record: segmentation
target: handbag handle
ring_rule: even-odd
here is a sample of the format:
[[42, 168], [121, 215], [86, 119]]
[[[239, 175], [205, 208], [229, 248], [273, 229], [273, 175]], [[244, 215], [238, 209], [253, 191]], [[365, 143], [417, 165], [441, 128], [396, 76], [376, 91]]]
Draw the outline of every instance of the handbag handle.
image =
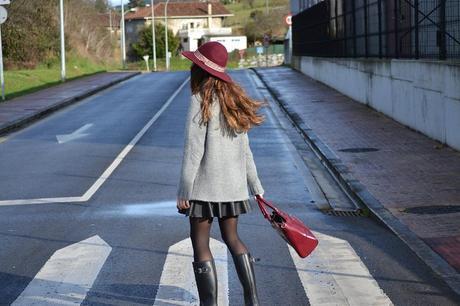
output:
[[279, 213], [278, 209], [275, 206], [264, 199], [259, 195], [256, 195], [256, 199], [260, 209], [261, 209], [262, 213], [266, 219], [270, 219], [269, 215], [264, 205], [266, 205], [272, 209], [277, 213]]

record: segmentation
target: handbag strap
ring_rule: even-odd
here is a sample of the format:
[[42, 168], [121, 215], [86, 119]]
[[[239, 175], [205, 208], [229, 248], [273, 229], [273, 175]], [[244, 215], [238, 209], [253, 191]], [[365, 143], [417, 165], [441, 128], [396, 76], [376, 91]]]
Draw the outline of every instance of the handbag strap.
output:
[[278, 213], [278, 209], [271, 203], [262, 198], [260, 195], [256, 195], [256, 199], [260, 209], [262, 213], [266, 219], [270, 219], [269, 214], [265, 206], [266, 205], [272, 209], [277, 213]]

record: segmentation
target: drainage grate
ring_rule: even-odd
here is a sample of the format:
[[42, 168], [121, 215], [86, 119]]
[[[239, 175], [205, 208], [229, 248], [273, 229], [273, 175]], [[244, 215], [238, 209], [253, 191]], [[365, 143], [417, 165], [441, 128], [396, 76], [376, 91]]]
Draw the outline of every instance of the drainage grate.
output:
[[460, 206], [447, 205], [445, 206], [437, 205], [439, 206], [433, 206], [415, 207], [403, 209], [402, 212], [413, 214], [419, 214], [423, 215], [428, 214], [445, 214], [456, 213], [460, 213]]
[[347, 153], [361, 153], [372, 152], [379, 151], [379, 149], [375, 148], [368, 147], [370, 148], [366, 148], [362, 147], [364, 148], [353, 148], [339, 149], [339, 151]]
[[332, 216], [347, 217], [351, 216], [352, 217], [365, 217], [365, 215], [362, 210], [340, 210], [328, 209], [326, 210], [321, 210], [326, 214]]

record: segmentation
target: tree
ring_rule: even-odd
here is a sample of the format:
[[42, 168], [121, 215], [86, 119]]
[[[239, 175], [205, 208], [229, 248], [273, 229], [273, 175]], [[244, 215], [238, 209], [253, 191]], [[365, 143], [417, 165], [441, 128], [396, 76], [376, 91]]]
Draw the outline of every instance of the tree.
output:
[[279, 10], [272, 9], [267, 16], [262, 10], [255, 10], [250, 13], [250, 17], [249, 21], [245, 24], [244, 28], [244, 32], [250, 42], [251, 41], [262, 40], [265, 33], [272, 36], [281, 37], [283, 36], [286, 30], [286, 26], [284, 23], [284, 19], [285, 9], [277, 9]]
[[[138, 34], [138, 41], [132, 45], [135, 55], [141, 58], [145, 55], [149, 55], [151, 59], [153, 57], [152, 44], [153, 46], [152, 33], [152, 25], [147, 25], [140, 29]], [[163, 24], [157, 23], [156, 22], [155, 26], [156, 54], [158, 58], [165, 58], [165, 28]], [[168, 29], [168, 48], [170, 52], [174, 53], [178, 50], [180, 41], [178, 37], [174, 35], [172, 31]]]
[[140, 7], [144, 7], [145, 5], [145, 1], [143, 0], [129, 0], [128, 6], [131, 10], [131, 8]]
[[100, 13], [103, 13], [107, 11], [108, 7], [108, 5], [107, 0], [96, 0], [95, 2], [95, 6], [96, 10]]
[[244, 3], [248, 4], [251, 9], [254, 7], [254, 0], [244, 0]]
[[[29, 68], [33, 68], [38, 62], [46, 58], [51, 58], [59, 55], [60, 46], [59, 43], [59, 31], [58, 6], [53, 1], [43, 0], [36, 0], [34, 1], [12, 1], [8, 8], [8, 19], [2, 26], [3, 52], [5, 65]], [[67, 48], [69, 42], [66, 40]]]

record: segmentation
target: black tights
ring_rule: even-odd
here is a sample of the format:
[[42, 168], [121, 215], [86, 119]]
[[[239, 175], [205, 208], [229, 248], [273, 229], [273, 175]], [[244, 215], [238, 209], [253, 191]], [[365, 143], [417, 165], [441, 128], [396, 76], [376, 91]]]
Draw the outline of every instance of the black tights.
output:
[[[213, 259], [212, 254], [209, 247], [210, 231], [213, 219], [211, 218], [204, 218], [190, 217], [190, 236], [194, 252], [194, 261], [203, 261]], [[232, 255], [242, 254], [248, 251], [246, 247], [239, 237], [237, 231], [238, 216], [228, 217], [218, 218], [218, 220], [222, 238]]]

